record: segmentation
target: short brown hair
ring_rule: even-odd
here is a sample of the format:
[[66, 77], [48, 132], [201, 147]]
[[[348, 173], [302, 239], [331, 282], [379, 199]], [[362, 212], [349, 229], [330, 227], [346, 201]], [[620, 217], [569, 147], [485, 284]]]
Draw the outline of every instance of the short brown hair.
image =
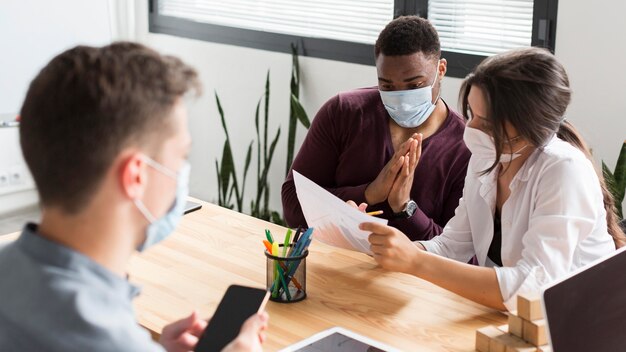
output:
[[177, 100], [192, 88], [200, 89], [196, 71], [175, 57], [162, 55], [142, 45], [128, 42], [120, 42], [102, 47], [77, 46], [60, 54], [44, 67], [31, 83], [21, 110], [20, 138], [23, 155], [36, 183], [42, 206], [59, 206], [68, 213], [76, 213], [97, 189], [109, 167], [122, 149], [132, 145], [147, 148], [154, 152], [165, 135], [173, 133], [169, 123], [170, 113]]

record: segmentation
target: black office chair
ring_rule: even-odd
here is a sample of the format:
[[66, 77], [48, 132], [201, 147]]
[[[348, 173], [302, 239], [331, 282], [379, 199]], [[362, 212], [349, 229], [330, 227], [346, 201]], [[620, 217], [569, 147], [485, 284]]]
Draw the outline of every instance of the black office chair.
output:
[[626, 232], [626, 218], [625, 218], [621, 220], [620, 225], [623, 231]]

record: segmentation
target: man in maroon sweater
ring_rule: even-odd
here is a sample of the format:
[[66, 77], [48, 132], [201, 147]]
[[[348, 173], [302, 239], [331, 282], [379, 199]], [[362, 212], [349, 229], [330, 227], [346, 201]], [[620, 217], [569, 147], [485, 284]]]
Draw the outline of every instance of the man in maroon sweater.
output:
[[[399, 229], [413, 240], [426, 240], [440, 234], [447, 221], [452, 217], [462, 194], [470, 154], [463, 142], [465, 120], [440, 99], [441, 81], [446, 72], [447, 62], [442, 58], [437, 32], [427, 20], [414, 16], [396, 18], [381, 32], [375, 46], [378, 87], [365, 88], [339, 94], [328, 101], [317, 114], [299, 152], [292, 165], [292, 170], [296, 170], [343, 200], [369, 204], [368, 211], [383, 210], [382, 216], [390, 220], [389, 224]], [[296, 193], [291, 170], [282, 187], [282, 197], [284, 216], [290, 226], [294, 227], [306, 224]]]

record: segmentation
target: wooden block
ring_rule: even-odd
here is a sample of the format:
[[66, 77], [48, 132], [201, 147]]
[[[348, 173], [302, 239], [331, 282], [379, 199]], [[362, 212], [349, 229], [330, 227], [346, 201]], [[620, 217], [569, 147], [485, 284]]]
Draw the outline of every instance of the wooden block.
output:
[[494, 326], [488, 326], [477, 330], [476, 335], [476, 350], [480, 352], [490, 352], [490, 341], [498, 336], [506, 334]]
[[511, 335], [511, 336], [516, 338], [517, 339], [515, 343], [515, 344], [508, 345], [506, 350], [504, 351], [507, 352], [535, 352], [537, 351], [537, 347], [530, 344], [529, 344], [521, 339]]
[[538, 320], [543, 318], [540, 294], [518, 294], [517, 307], [518, 316], [525, 320], [530, 321]]
[[491, 339], [490, 338], [489, 345], [489, 352], [506, 352], [506, 344], [504, 340], [505, 338], [508, 334], [504, 334]]
[[536, 347], [531, 345], [524, 341], [520, 338], [510, 334], [504, 334], [491, 339], [489, 347], [491, 352], [536, 352]]
[[543, 318], [539, 320], [531, 321], [524, 321], [523, 334], [523, 339], [536, 346], [546, 345], [548, 342], [546, 326], [546, 322]]
[[512, 312], [508, 314], [508, 319], [509, 333], [510, 333], [518, 337], [523, 338], [523, 320], [521, 317], [517, 316], [515, 312]]
[[505, 352], [536, 352], [538, 347], [527, 344], [524, 341], [525, 345], [521, 346], [507, 346], [507, 348]]

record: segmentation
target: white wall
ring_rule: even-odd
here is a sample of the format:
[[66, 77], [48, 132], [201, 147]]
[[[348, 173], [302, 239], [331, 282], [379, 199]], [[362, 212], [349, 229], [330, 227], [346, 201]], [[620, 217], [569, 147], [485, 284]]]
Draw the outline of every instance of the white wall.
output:
[[[191, 106], [191, 127], [194, 144], [191, 157], [193, 168], [191, 180], [191, 194], [214, 202], [217, 198], [217, 186], [214, 165], [215, 158], [220, 157], [224, 139], [212, 92], [218, 90], [226, 114], [231, 136], [234, 140], [233, 151], [240, 173], [248, 144], [254, 135], [254, 109], [262, 92], [267, 69], [271, 69], [272, 96], [270, 102], [270, 137], [279, 124], [283, 129], [270, 176], [272, 190], [271, 207], [276, 210], [281, 209], [280, 196], [286, 157], [286, 129], [288, 125], [288, 100], [291, 63], [290, 55], [240, 47], [205, 42], [147, 32], [147, 6], [145, 0], [136, 2], [137, 39], [160, 51], [176, 55], [199, 70], [205, 90], [204, 95]], [[573, 101], [567, 116], [582, 132], [593, 149], [597, 159], [605, 160], [613, 167], [622, 142], [626, 137], [626, 72], [620, 68], [626, 60], [626, 41], [614, 40], [626, 34], [621, 16], [626, 12], [626, 3], [604, 0], [598, 0], [593, 7], [609, 9], [611, 11], [588, 11], [588, 4], [578, 1], [559, 1], [556, 54], [568, 70], [574, 95]], [[376, 84], [375, 67], [311, 58], [301, 58], [303, 104], [311, 118], [326, 100], [340, 91]], [[445, 78], [442, 96], [455, 107], [461, 79]], [[246, 194], [255, 195], [255, 168], [253, 164]], [[306, 131], [299, 125], [297, 147], [301, 142]]]
[[78, 44], [103, 45], [111, 41], [111, 23], [109, 15], [109, 0], [59, 0], [52, 2], [44, 0], [3, 0], [0, 6], [0, 49], [3, 53], [0, 58], [0, 113], [16, 113], [19, 109], [31, 80], [46, 63], [60, 52]]
[[[31, 80], [48, 61], [62, 51], [79, 44], [102, 45], [109, 43], [112, 37], [112, 28], [116, 29], [116, 36], [130, 32], [127, 28], [111, 23], [111, 15], [114, 11], [121, 12], [125, 4], [115, 2], [120, 0], [58, 0], [53, 2], [44, 0], [3, 0], [0, 5], [0, 120], [12, 121], [18, 113]], [[0, 185], [0, 219], [8, 214], [36, 204], [38, 200], [34, 185], [21, 155], [17, 128], [0, 128], [0, 176], [15, 174], [23, 175], [22, 181], [7, 185]]]
[[[32, 177], [28, 171], [20, 151], [19, 140], [19, 132], [17, 127], [0, 127], [0, 215], [7, 214], [19, 209], [26, 208], [35, 204], [38, 200], [34, 184]], [[13, 120], [14, 115], [8, 115], [0, 114], [0, 121], [5, 120]]]
[[[567, 69], [573, 94], [572, 102], [567, 113], [567, 118], [577, 127], [591, 147], [598, 165], [602, 159], [613, 169], [622, 144], [626, 139], [626, 71], [621, 67], [626, 61], [626, 28], [623, 15], [626, 11], [626, 2], [606, 0], [593, 1], [593, 9], [604, 9], [600, 11], [590, 11], [590, 2], [580, 1], [562, 1], [559, 4], [556, 48], [555, 53]], [[626, 210], [626, 199], [622, 208]]]
[[626, 138], [626, 72], [622, 66], [626, 61], [626, 28], [623, 15], [626, 11], [626, 2], [606, 0], [593, 1], [593, 7], [603, 11], [589, 11], [589, 3], [576, 1], [559, 1], [558, 27], [557, 32], [556, 54], [568, 71], [573, 94], [573, 100], [566, 117], [581, 131], [593, 150], [597, 160], [605, 160], [610, 167], [614, 167], [621, 144]]

